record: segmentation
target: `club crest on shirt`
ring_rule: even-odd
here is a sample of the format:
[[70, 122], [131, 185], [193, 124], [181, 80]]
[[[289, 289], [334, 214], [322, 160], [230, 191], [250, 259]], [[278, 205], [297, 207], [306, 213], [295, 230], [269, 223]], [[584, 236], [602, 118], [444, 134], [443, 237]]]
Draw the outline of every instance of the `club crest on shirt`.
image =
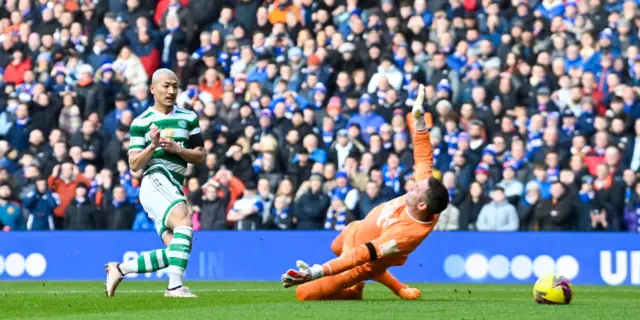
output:
[[13, 214], [15, 212], [15, 208], [11, 206], [7, 209], [7, 213], [9, 214]]
[[186, 129], [187, 127], [187, 122], [185, 120], [182, 120], [178, 121], [178, 126], [181, 128]]

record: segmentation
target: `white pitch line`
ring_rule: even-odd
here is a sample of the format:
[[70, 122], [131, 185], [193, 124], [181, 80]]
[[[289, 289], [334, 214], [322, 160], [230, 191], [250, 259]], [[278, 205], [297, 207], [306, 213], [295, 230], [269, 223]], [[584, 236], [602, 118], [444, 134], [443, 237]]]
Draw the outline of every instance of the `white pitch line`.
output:
[[[97, 293], [102, 291], [98, 290], [44, 290], [10, 291], [0, 291], [0, 294], [67, 294]], [[280, 291], [280, 289], [269, 289], [250, 288], [246, 289], [192, 289], [192, 291], [197, 292], [271, 292]], [[164, 290], [128, 290], [125, 289], [121, 290], [117, 290], [117, 293], [164, 293]]]
[[[461, 285], [458, 287], [444, 289], [417, 287], [423, 292], [432, 292], [451, 293], [455, 288], [460, 293], [465, 293], [469, 289], [471, 293], [494, 292], [529, 292], [529, 289], [507, 288], [482, 288], [468, 287]], [[27, 294], [79, 294], [102, 293], [101, 289], [91, 290], [48, 290], [33, 290], [11, 291], [0, 291], [0, 294], [12, 295]], [[195, 292], [279, 292], [287, 290], [285, 289], [255, 288], [233, 289], [191, 289]], [[129, 290], [123, 289], [116, 292], [120, 294], [157, 293], [163, 293], [165, 290]], [[640, 294], [640, 287], [638, 288], [627, 288], [616, 290], [616, 293], [635, 293]], [[577, 287], [576, 292], [594, 292], [600, 290], [597, 288], [581, 289]], [[387, 291], [387, 289], [382, 287], [367, 288], [366, 291]]]

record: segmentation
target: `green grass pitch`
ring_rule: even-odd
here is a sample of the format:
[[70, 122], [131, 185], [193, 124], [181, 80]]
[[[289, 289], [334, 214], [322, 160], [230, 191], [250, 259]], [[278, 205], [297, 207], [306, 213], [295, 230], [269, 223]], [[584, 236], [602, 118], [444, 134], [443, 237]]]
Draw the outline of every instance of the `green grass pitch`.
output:
[[564, 306], [536, 305], [532, 299], [531, 285], [434, 284], [423, 283], [413, 285], [422, 290], [423, 297], [417, 301], [401, 301], [385, 288], [377, 284], [367, 284], [363, 301], [297, 302], [293, 289], [283, 289], [277, 282], [192, 282], [187, 284], [199, 295], [199, 299], [170, 299], [162, 297], [166, 282], [138, 282], [124, 280], [114, 298], [106, 298], [101, 282], [0, 282], [0, 319], [181, 319], [185, 320], [202, 319], [237, 319], [241, 320], [260, 319], [280, 320], [285, 319], [509, 319], [640, 319], [640, 287], [575, 286], [573, 304]]

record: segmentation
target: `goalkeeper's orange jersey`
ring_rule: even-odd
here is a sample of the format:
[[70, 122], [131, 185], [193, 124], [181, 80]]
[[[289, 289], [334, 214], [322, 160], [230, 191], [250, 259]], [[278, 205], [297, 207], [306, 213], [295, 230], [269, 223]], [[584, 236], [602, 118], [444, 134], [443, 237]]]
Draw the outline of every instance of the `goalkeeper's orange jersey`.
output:
[[[409, 254], [418, 247], [433, 229], [439, 218], [439, 214], [433, 215], [430, 221], [424, 222], [416, 220], [409, 214], [404, 195], [377, 206], [369, 213], [364, 220], [351, 223], [344, 231], [345, 243], [352, 243], [354, 251], [344, 252], [342, 256], [328, 262], [324, 266], [325, 274], [335, 274], [343, 271], [353, 266], [362, 264], [370, 259], [374, 247], [377, 262], [389, 266], [398, 266], [404, 264]], [[414, 176], [417, 182], [430, 177], [433, 165], [432, 148], [428, 131], [417, 131], [413, 137], [414, 147], [415, 171]], [[373, 248], [363, 245], [371, 242]]]

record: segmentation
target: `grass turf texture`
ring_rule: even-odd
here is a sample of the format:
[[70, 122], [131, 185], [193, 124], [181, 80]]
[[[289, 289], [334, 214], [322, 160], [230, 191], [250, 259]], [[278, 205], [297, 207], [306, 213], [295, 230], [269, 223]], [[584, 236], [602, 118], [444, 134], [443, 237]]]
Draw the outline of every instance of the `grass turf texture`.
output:
[[190, 287], [201, 297], [197, 299], [171, 299], [162, 297], [167, 282], [138, 282], [125, 280], [120, 286], [114, 298], [107, 298], [103, 291], [103, 284], [98, 282], [0, 282], [0, 319], [172, 319], [278, 319], [483, 319], [640, 319], [640, 287], [575, 286], [573, 304], [564, 306], [538, 305], [533, 302], [531, 285], [435, 284], [415, 284], [422, 292], [422, 299], [417, 301], [402, 301], [385, 288], [377, 284], [367, 284], [364, 295], [365, 301], [344, 301], [298, 302], [295, 298], [294, 289], [283, 289], [277, 282], [189, 282]]

